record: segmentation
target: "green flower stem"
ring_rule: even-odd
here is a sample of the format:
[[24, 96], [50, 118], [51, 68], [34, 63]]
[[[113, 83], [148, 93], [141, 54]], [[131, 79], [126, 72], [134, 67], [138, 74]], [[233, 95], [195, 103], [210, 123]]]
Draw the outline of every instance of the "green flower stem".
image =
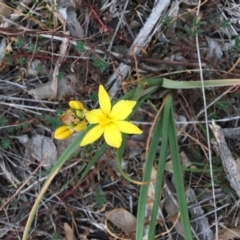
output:
[[[84, 132], [82, 132], [76, 138], [68, 147], [61, 156], [56, 163], [49, 174], [34, 204], [32, 208], [27, 221], [26, 226], [24, 231], [22, 240], [27, 240], [30, 229], [35, 215], [38, 207], [44, 195], [52, 181], [57, 174], [60, 170], [66, 161], [69, 160], [76, 149], [79, 148], [79, 144], [81, 141], [84, 135]], [[91, 126], [87, 128], [89, 129], [88, 130], [92, 127]]]

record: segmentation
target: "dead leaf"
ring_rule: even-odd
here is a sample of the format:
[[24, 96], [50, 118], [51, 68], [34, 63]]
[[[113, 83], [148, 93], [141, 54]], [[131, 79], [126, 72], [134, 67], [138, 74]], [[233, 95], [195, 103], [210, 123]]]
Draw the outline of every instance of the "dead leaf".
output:
[[[234, 238], [240, 237], [240, 228], [226, 228], [224, 229], [220, 229], [219, 232], [218, 239], [221, 240], [236, 239]], [[213, 240], [217, 239], [214, 236]]]
[[212, 38], [206, 37], [208, 43], [207, 56], [208, 59], [213, 59], [213, 63], [216, 64], [218, 60], [220, 60], [221, 59], [223, 54], [222, 49], [218, 42]]
[[[57, 99], [63, 99], [64, 97], [73, 93], [76, 92], [77, 86], [76, 87], [77, 82], [76, 77], [74, 74], [68, 74], [63, 78], [59, 80], [57, 88]], [[48, 99], [53, 98], [54, 94], [54, 92], [52, 88], [52, 80], [44, 84], [42, 84], [37, 86], [36, 89], [32, 89], [26, 92], [28, 92], [31, 96], [32, 94], [34, 98], [38, 100], [44, 99]]]
[[24, 159], [28, 160], [30, 161], [35, 160], [39, 161], [42, 165], [43, 167], [48, 168], [52, 166], [57, 160], [57, 152], [56, 147], [54, 143], [51, 138], [42, 135], [36, 134], [30, 138], [26, 135], [18, 136], [17, 139], [26, 147], [25, 151], [25, 155]]
[[0, 21], [2, 21], [2, 17], [6, 17], [11, 16], [9, 15], [13, 12], [11, 8], [7, 6], [7, 5], [4, 0], [0, 0]]
[[70, 5], [67, 9], [67, 25], [70, 32], [71, 36], [79, 38], [84, 38], [84, 31], [79, 22], [77, 18], [77, 15], [74, 8], [71, 6]]
[[193, 207], [190, 207], [189, 210], [192, 222], [192, 227], [194, 230], [194, 234], [198, 236], [197, 237], [199, 240], [212, 239], [213, 235], [212, 231], [208, 222], [208, 220], [205, 216], [204, 212], [199, 202], [198, 203], [198, 198], [193, 190], [194, 189], [188, 188], [187, 196], [189, 204], [193, 205]]
[[60, 0], [57, 7], [59, 12], [64, 20], [65, 20], [71, 36], [79, 38], [84, 38], [84, 31], [79, 22], [77, 18], [77, 15], [74, 2], [70, 0]]
[[76, 240], [76, 238], [75, 238], [73, 229], [70, 227], [68, 223], [64, 223], [64, 227], [65, 235], [66, 240]]
[[30, 65], [27, 70], [27, 76], [43, 76], [45, 75], [46, 77], [48, 70], [47, 72], [47, 68], [46, 65], [42, 63], [42, 61], [38, 59], [34, 59], [29, 65]]
[[115, 226], [119, 228], [125, 233], [131, 233], [135, 231], [136, 223], [136, 219], [131, 213], [126, 210], [122, 208], [117, 208], [119, 209], [115, 209], [109, 213], [108, 212], [107, 220], [111, 221]]
[[[180, 157], [181, 165], [184, 169], [185, 168], [191, 167], [193, 169], [197, 168], [193, 165], [192, 164], [191, 162], [185, 153], [185, 152], [182, 151], [180, 154]], [[169, 172], [173, 172], [172, 161], [171, 159], [170, 161], [166, 162], [165, 166], [165, 170]]]

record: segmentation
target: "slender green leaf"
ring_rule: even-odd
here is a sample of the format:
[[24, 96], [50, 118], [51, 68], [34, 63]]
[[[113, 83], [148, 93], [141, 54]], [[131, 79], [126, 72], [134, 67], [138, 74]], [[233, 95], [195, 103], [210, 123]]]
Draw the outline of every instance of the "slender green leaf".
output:
[[[201, 81], [176, 81], [164, 78], [163, 77], [163, 82], [162, 87], [172, 89], [186, 89], [201, 88], [202, 84]], [[226, 86], [239, 85], [240, 83], [240, 79], [225, 79], [223, 80], [210, 80], [204, 81], [204, 87], [219, 87]]]
[[[150, 181], [150, 178], [153, 165], [155, 158], [156, 153], [158, 144], [161, 134], [162, 123], [162, 119], [158, 120], [154, 129], [149, 149], [148, 155], [146, 156], [146, 160], [143, 172], [142, 182], [146, 182]], [[136, 240], [142, 240], [143, 238], [144, 223], [145, 217], [145, 213], [146, 203], [148, 191], [149, 184], [143, 184], [145, 185], [141, 185], [139, 198], [137, 214], [136, 238]]]
[[162, 140], [161, 144], [161, 148], [158, 165], [157, 172], [155, 187], [155, 195], [153, 207], [151, 217], [149, 228], [148, 239], [154, 239], [155, 237], [155, 231], [156, 219], [158, 211], [161, 192], [165, 166], [167, 154], [168, 142], [168, 134], [169, 121], [171, 110], [171, 105], [172, 103], [171, 98], [168, 98], [165, 104], [163, 111], [161, 115], [161, 119], [163, 119], [161, 129], [162, 127], [162, 137], [161, 135]]
[[[173, 111], [173, 107], [172, 107], [170, 116], [169, 121], [169, 137], [170, 149], [172, 161], [173, 170], [173, 174], [176, 186], [177, 197], [181, 220], [185, 236], [185, 239], [190, 240], [192, 240], [191, 227], [186, 199], [185, 192], [184, 183], [182, 174], [182, 170], [180, 160], [177, 136]], [[172, 102], [172, 97], [171, 100]]]

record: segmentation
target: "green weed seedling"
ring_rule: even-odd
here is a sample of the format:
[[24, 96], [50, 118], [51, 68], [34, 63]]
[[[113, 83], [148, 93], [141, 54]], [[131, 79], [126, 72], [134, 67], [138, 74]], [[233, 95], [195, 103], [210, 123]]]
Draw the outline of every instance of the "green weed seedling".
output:
[[6, 125], [8, 121], [7, 118], [5, 118], [4, 116], [0, 118], [0, 127], [3, 126], [5, 126]]
[[238, 52], [240, 51], [240, 38], [238, 35], [235, 39], [235, 43], [233, 47], [234, 50]]
[[101, 187], [102, 186], [93, 185], [92, 187], [95, 201], [96, 203], [100, 208], [103, 207], [104, 203], [106, 203], [106, 201], [107, 201], [104, 193]]
[[193, 25], [191, 27], [187, 25], [184, 26], [184, 28], [187, 32], [189, 36], [193, 37], [197, 35], [195, 34], [199, 34], [203, 32], [203, 31], [200, 27], [201, 25], [205, 25], [208, 23], [204, 21], [200, 21], [202, 20], [199, 18], [195, 18], [193, 22]]
[[66, 75], [64, 72], [59, 72], [58, 76], [57, 74], [57, 79], [60, 80], [64, 79]]
[[62, 111], [59, 109], [57, 109], [56, 114], [53, 116], [47, 115], [45, 121], [46, 119], [46, 124], [50, 126], [51, 128], [51, 129], [55, 130], [57, 128], [61, 125], [61, 123], [59, 119], [59, 115], [60, 115]]
[[165, 16], [161, 22], [162, 26], [165, 28], [166, 28], [170, 27], [172, 22], [173, 18], [167, 15], [166, 18]]
[[7, 149], [10, 147], [11, 142], [9, 138], [4, 137], [4, 138], [1, 139], [1, 147], [6, 150]]
[[80, 41], [76, 41], [75, 51], [76, 50], [80, 52], [84, 51], [85, 50], [85, 46], [84, 42]]
[[93, 59], [93, 66], [97, 67], [101, 73], [103, 73], [105, 69], [109, 66], [109, 63], [106, 62], [101, 59], [97, 58]]

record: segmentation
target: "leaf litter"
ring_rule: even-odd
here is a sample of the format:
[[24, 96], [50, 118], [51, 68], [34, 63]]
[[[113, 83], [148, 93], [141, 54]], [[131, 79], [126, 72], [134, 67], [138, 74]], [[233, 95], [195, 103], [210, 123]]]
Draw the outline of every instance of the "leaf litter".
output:
[[[74, 99], [82, 100], [89, 109], [96, 103], [96, 94], [99, 83], [109, 87], [109, 92], [113, 97], [121, 95], [120, 89], [126, 90], [129, 80], [139, 80], [147, 76], [166, 76], [174, 80], [199, 80], [199, 71], [195, 38], [197, 32], [199, 37], [204, 79], [235, 78], [239, 76], [239, 5], [234, 1], [204, 1], [200, 8], [200, 24], [194, 26], [198, 1], [118, 1], [33, 1], [29, 0], [9, 1], [0, 0], [0, 7], [0, 144], [0, 195], [2, 206], [0, 204], [0, 239], [21, 238], [27, 217], [33, 203], [51, 167], [69, 143], [60, 143], [53, 140], [52, 133], [58, 126], [58, 118], [61, 112], [66, 110], [68, 101]], [[183, 163], [188, 162], [182, 166], [187, 189], [186, 196], [189, 202], [189, 210], [194, 236], [198, 239], [228, 239], [239, 235], [238, 207], [239, 189], [237, 157], [240, 153], [239, 148], [238, 124], [239, 106], [239, 89], [230, 89], [217, 88], [206, 90], [209, 117], [221, 120], [219, 129], [212, 125], [216, 143], [223, 147], [211, 148], [214, 159], [215, 193], [218, 206], [213, 205], [210, 184], [209, 165], [206, 159], [206, 140], [202, 123], [203, 119], [202, 93], [198, 90], [175, 91], [175, 116], [182, 116], [182, 120], [176, 119]], [[61, 239], [113, 239], [104, 224], [108, 213], [112, 211], [117, 214], [109, 218], [111, 231], [121, 238], [134, 239], [135, 222], [139, 191], [139, 186], [130, 183], [123, 179], [117, 169], [114, 150], [107, 150], [82, 183], [78, 183], [81, 173], [97, 149], [97, 145], [89, 149], [77, 150], [67, 164], [54, 180], [40, 206], [37, 219], [31, 233], [32, 239], [54, 239], [57, 235]], [[174, 181], [172, 177], [171, 160], [168, 160], [165, 170], [166, 176], [159, 205], [156, 228], [156, 239], [183, 239], [182, 227], [178, 217], [179, 210], [175, 196]], [[149, 125], [142, 125], [145, 138], [129, 138], [123, 161], [124, 169], [133, 178], [140, 182], [145, 161], [145, 143], [149, 130]], [[155, 114], [153, 106], [158, 107], [164, 95], [160, 89], [159, 94], [148, 97], [152, 104], [144, 103], [133, 120], [151, 124]], [[153, 188], [149, 188], [147, 208], [151, 212], [154, 195]], [[148, 230], [149, 215], [146, 211], [145, 235]], [[214, 223], [214, 211], [216, 211], [221, 223]], [[215, 236], [214, 224], [219, 224], [219, 236]], [[191, 125], [187, 121], [199, 121]], [[53, 124], [48, 123], [50, 116]], [[153, 176], [156, 170], [152, 169]]]

